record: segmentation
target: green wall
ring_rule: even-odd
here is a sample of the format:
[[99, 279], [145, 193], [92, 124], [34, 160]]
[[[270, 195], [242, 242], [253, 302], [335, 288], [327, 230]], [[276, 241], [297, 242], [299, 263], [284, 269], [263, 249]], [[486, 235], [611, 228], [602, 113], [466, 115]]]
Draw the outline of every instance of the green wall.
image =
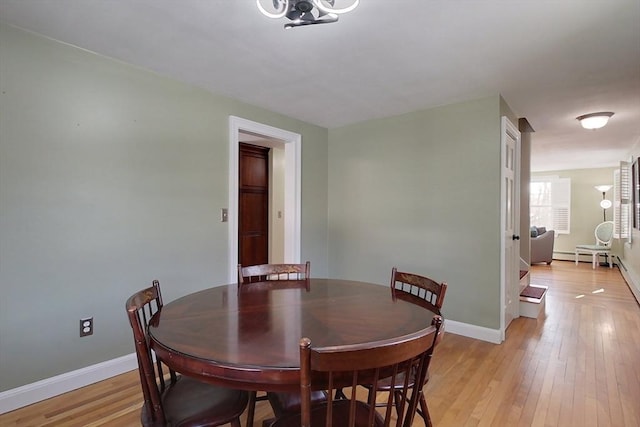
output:
[[423, 274], [449, 284], [445, 315], [448, 319], [494, 329], [499, 329], [500, 263], [500, 96], [477, 100], [366, 122], [329, 131], [329, 271], [332, 276], [370, 281], [387, 286], [392, 267]]
[[[233, 115], [302, 134], [302, 183], [301, 258], [312, 260], [314, 275], [327, 275], [327, 130], [257, 108], [103, 57], [0, 24], [0, 392], [135, 352], [124, 308], [125, 298], [159, 278], [166, 301], [228, 280], [228, 224], [219, 222], [219, 209], [228, 205], [228, 116]], [[79, 339], [79, 318], [94, 316], [95, 335]]]

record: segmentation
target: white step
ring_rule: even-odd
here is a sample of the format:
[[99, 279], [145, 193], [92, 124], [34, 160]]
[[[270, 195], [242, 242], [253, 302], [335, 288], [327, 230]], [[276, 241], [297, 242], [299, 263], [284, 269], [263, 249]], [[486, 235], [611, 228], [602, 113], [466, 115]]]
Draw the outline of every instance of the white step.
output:
[[545, 289], [545, 291], [540, 299], [533, 298], [520, 296], [519, 309], [520, 307], [520, 316], [532, 318], [537, 318], [541, 312], [545, 311], [546, 296], [547, 294], [548, 286], [530, 284], [529, 286], [537, 288]]

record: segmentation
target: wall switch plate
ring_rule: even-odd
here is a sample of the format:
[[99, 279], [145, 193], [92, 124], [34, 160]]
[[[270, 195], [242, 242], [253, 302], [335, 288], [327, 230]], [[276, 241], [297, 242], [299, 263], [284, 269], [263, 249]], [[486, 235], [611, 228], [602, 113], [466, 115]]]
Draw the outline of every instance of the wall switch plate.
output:
[[226, 208], [222, 208], [221, 211], [221, 222], [228, 222], [228, 209]]

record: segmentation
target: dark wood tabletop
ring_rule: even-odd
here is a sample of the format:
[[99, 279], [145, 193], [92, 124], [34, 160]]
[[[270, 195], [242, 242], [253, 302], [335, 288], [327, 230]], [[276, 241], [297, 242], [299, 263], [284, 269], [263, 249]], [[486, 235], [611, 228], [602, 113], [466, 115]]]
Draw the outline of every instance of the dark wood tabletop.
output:
[[364, 343], [403, 336], [430, 326], [434, 314], [421, 307], [399, 299], [394, 301], [389, 287], [361, 282], [332, 279], [311, 279], [307, 281], [278, 281], [255, 283], [238, 288], [237, 284], [214, 287], [185, 296], [167, 304], [152, 319], [149, 330], [152, 347], [165, 363], [180, 373], [207, 381], [247, 390], [282, 391], [297, 391], [299, 387], [299, 341], [302, 336], [310, 338], [314, 346], [325, 346]]

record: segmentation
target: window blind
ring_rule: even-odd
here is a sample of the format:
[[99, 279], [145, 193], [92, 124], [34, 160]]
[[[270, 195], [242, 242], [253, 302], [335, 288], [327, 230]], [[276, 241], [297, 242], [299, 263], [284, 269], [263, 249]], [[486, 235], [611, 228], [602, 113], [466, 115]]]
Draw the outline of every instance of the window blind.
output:
[[614, 199], [613, 203], [614, 221], [614, 237], [618, 239], [631, 239], [631, 232], [630, 234], [631, 225], [631, 163], [622, 161], [621, 160], [619, 169], [615, 170], [613, 175], [614, 181]]

